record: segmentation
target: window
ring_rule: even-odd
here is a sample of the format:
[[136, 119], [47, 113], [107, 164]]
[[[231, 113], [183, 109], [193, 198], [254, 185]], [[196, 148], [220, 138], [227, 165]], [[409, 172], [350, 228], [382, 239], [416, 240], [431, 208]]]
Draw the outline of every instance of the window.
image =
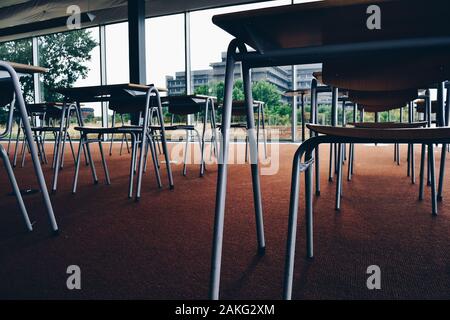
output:
[[[158, 87], [166, 88], [173, 92], [170, 86], [172, 84], [185, 86], [185, 80], [180, 81], [178, 71], [184, 76], [185, 68], [185, 51], [184, 28], [184, 14], [174, 15], [152, 18], [146, 20], [147, 74], [147, 82], [154, 84]], [[175, 81], [169, 83], [168, 76], [172, 76]]]

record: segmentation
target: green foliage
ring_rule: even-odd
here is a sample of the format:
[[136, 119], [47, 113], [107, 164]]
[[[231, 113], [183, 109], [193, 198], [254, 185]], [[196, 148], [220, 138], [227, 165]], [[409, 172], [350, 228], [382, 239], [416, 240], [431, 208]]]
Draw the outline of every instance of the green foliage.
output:
[[[85, 64], [85, 62], [91, 60], [91, 54], [93, 49], [98, 45], [92, 37], [91, 31], [87, 30], [76, 30], [73, 31], [48, 35], [39, 38], [39, 49], [40, 65], [49, 69], [49, 71], [41, 76], [44, 88], [44, 94], [43, 99], [46, 101], [61, 101], [62, 97], [54, 93], [51, 89], [63, 87], [70, 87], [80, 78], [86, 78], [90, 69]], [[0, 44], [0, 60], [9, 61], [27, 64], [32, 64], [32, 43], [30, 39], [19, 40], [7, 42]], [[22, 77], [22, 82], [25, 99], [30, 102], [34, 100], [33, 89], [33, 77]]]
[[88, 75], [89, 69], [84, 63], [90, 60], [92, 51], [98, 44], [92, 37], [91, 31], [85, 30], [76, 30], [74, 31], [48, 35], [40, 38], [40, 58], [41, 66], [49, 68], [49, 72], [43, 75], [44, 95], [44, 101], [59, 101], [63, 98], [50, 89], [59, 88], [71, 87], [77, 80], [81, 78], [85, 79]]

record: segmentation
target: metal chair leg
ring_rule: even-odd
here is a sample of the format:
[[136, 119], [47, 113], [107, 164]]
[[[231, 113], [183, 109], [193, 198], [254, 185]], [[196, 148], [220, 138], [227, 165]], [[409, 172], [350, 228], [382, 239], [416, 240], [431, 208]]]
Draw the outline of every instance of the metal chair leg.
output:
[[187, 129], [186, 132], [186, 140], [184, 153], [183, 170], [183, 176], [186, 176], [187, 174], [187, 159], [189, 153], [190, 155], [190, 148], [189, 143], [190, 137], [190, 133]]
[[94, 184], [98, 184], [98, 177], [96, 171], [95, 165], [93, 161], [90, 149], [89, 142], [88, 138], [86, 136], [86, 141], [85, 145], [86, 147], [86, 151], [92, 174], [94, 180]]
[[415, 184], [416, 182], [415, 163], [415, 152], [414, 150], [415, 148], [413, 143], [411, 146], [411, 154], [410, 158], [411, 168], [411, 180], [412, 184]]
[[18, 129], [17, 133], [15, 146], [14, 150], [13, 163], [13, 167], [15, 168], [17, 164], [18, 152], [19, 144], [20, 140], [20, 136], [22, 121], [20, 120], [18, 124]]
[[132, 148], [131, 152], [130, 171], [129, 188], [129, 192], [128, 197], [131, 199], [133, 196], [133, 189], [134, 179], [135, 167], [137, 150], [138, 146], [137, 145], [137, 138], [135, 134], [131, 132], [131, 136], [132, 142], [131, 140]]
[[154, 143], [152, 134], [149, 134], [148, 137], [149, 141], [148, 145], [150, 149], [154, 166], [155, 173], [157, 182], [158, 188], [162, 189], [162, 184], [159, 167], [158, 161], [158, 157], [155, 146], [155, 143]]
[[419, 187], [419, 199], [421, 202], [424, 198], [424, 187], [425, 165], [426, 149], [424, 144], [422, 144], [421, 153], [420, 172], [419, 178], [420, 182]]
[[338, 157], [337, 155], [338, 163], [337, 181], [336, 184], [336, 200], [335, 207], [336, 211], [340, 211], [341, 207], [342, 187], [342, 176], [343, 176], [342, 172], [343, 167], [342, 163], [343, 155], [343, 144], [338, 144]]
[[354, 144], [350, 144], [349, 149], [349, 156], [348, 169], [348, 173], [347, 180], [350, 181], [352, 180], [353, 162], [353, 156], [354, 148]]
[[[109, 152], [109, 156], [112, 156], [112, 151], [114, 139], [114, 133], [112, 133], [110, 139], [111, 139]], [[112, 120], [112, 127], [115, 127], [115, 121], [116, 111], [113, 111]]]
[[447, 144], [443, 144], [442, 146], [440, 164], [439, 183], [438, 190], [437, 199], [440, 203], [443, 199], [442, 195], [443, 193], [443, 189], [445, 176], [447, 148]]
[[329, 165], [329, 182], [332, 182], [334, 177], [334, 167], [333, 162], [334, 164], [333, 157], [334, 159], [333, 155], [334, 151], [335, 151], [334, 144], [330, 144], [330, 148]]
[[437, 196], [436, 187], [435, 166], [435, 162], [434, 147], [433, 143], [428, 145], [429, 155], [430, 170], [431, 180], [431, 192], [432, 208], [432, 212], [433, 216], [438, 214], [437, 205]]
[[111, 183], [110, 177], [107, 165], [104, 154], [102, 143], [101, 141], [102, 137], [100, 135], [99, 138], [99, 146], [102, 162], [104, 170], [106, 181], [107, 185], [110, 185]]
[[0, 153], [6, 170], [18, 204], [24, 220], [28, 231], [32, 231], [33, 230], [32, 225], [27, 212], [26, 208], [24, 204], [23, 199], [15, 178], [13, 170], [11, 166], [9, 158], [7, 153], [3, 147], [4, 146], [0, 145]]
[[247, 135], [249, 142], [250, 159], [251, 167], [253, 191], [255, 211], [256, 228], [258, 247], [258, 253], [261, 255], [265, 253], [265, 241], [262, 204], [261, 193], [259, 170], [258, 148], [255, 127], [252, 92], [251, 71], [245, 65], [242, 67], [244, 94], [247, 107], [246, 109], [247, 121]]
[[[289, 214], [288, 233], [286, 255], [285, 263], [284, 282], [283, 295], [284, 299], [289, 300], [292, 298], [293, 279], [294, 269], [297, 227], [299, 201], [300, 183], [300, 165], [301, 153], [298, 151], [294, 157], [291, 185], [290, 202]], [[309, 168], [306, 173], [306, 183], [311, 190], [312, 176], [311, 168]], [[308, 202], [310, 196], [312, 199], [312, 193], [310, 189], [305, 202]], [[310, 160], [311, 156], [310, 157], [305, 160]]]
[[226, 195], [227, 179], [227, 169], [229, 150], [229, 133], [231, 120], [232, 98], [233, 85], [235, 65], [235, 53], [238, 46], [240, 46], [236, 40], [232, 40], [228, 48], [226, 63], [226, 72], [224, 90], [224, 98], [222, 118], [222, 133], [221, 146], [219, 150], [217, 187], [216, 196], [214, 226], [212, 249], [211, 266], [209, 297], [214, 300], [219, 300], [220, 277], [221, 269], [222, 251], [224, 223]]
[[75, 162], [75, 170], [73, 182], [72, 193], [75, 194], [77, 190], [77, 186], [79, 173], [81, 157], [82, 150], [84, 149], [83, 145], [84, 143], [83, 139], [80, 139], [80, 141], [77, 156]]

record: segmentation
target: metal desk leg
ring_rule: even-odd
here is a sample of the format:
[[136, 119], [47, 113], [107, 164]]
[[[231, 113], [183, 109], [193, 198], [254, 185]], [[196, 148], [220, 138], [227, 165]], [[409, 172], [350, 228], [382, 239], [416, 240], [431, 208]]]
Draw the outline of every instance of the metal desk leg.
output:
[[6, 170], [12, 187], [18, 203], [20, 210], [25, 221], [25, 225], [26, 225], [28, 231], [32, 231], [33, 229], [25, 206], [23, 201], [22, 196], [16, 181], [13, 170], [10, 163], [9, 158], [6, 151], [5, 150], [1, 144], [0, 146], [0, 153]]
[[167, 145], [166, 136], [164, 125], [163, 113], [161, 101], [159, 95], [158, 91], [157, 93], [157, 97], [158, 109], [157, 113], [159, 120], [161, 128], [160, 132], [161, 136], [161, 143], [166, 163], [166, 167], [168, 176], [169, 184], [170, 189], [174, 189], [174, 185], [172, 171], [171, 167], [170, 158]]
[[443, 144], [442, 146], [441, 155], [440, 166], [439, 183], [437, 199], [438, 201], [442, 201], [443, 188], [445, 175], [446, 158], [447, 152], [447, 144]]
[[59, 171], [61, 164], [62, 157], [61, 150], [61, 146], [63, 139], [63, 134], [65, 135], [64, 127], [65, 123], [65, 119], [66, 109], [67, 108], [66, 103], [64, 103], [62, 108], [61, 115], [61, 122], [57, 139], [57, 141], [55, 141], [56, 145], [55, 156], [56, 161], [54, 169], [52, 187], [52, 193], [56, 192], [57, 188], [57, 184]]
[[293, 279], [295, 256], [295, 254], [298, 213], [299, 202], [300, 182], [300, 167], [301, 153], [298, 151], [294, 157], [293, 164], [292, 178], [291, 182], [290, 205], [289, 212], [288, 233], [285, 266], [284, 279], [283, 298], [286, 300], [291, 300], [292, 296]]
[[419, 178], [420, 182], [419, 187], [419, 200], [423, 200], [424, 196], [424, 186], [425, 166], [426, 148], [424, 144], [422, 144], [421, 151], [420, 173]]
[[251, 74], [250, 69], [243, 64], [242, 70], [243, 74], [243, 82], [245, 99], [247, 107], [247, 133], [249, 141], [250, 158], [252, 177], [253, 191], [255, 211], [256, 226], [258, 245], [258, 254], [265, 254], [265, 239], [264, 234], [263, 213], [261, 196], [261, 192], [259, 170], [258, 148], [255, 130], [255, 125], [253, 105]]
[[432, 212], [433, 216], [438, 214], [437, 205], [437, 194], [436, 189], [435, 164], [434, 145], [429, 143], [428, 148], [429, 152], [429, 156], [430, 170], [431, 180], [432, 208]]
[[[112, 151], [114, 139], [114, 133], [112, 133], [110, 137], [111, 140], [110, 145], [109, 152], [109, 156], [112, 156]], [[115, 126], [115, 123], [116, 111], [113, 111], [112, 120], [112, 128], [116, 127]], [[122, 141], [123, 143], [123, 138]]]
[[224, 91], [224, 98], [222, 118], [222, 136], [218, 162], [218, 172], [216, 196], [214, 229], [212, 250], [211, 267], [209, 295], [210, 299], [215, 300], [219, 300], [220, 275], [221, 267], [223, 236], [225, 208], [227, 181], [227, 167], [229, 151], [229, 133], [231, 121], [232, 101], [232, 95], [235, 64], [235, 55], [238, 44], [236, 39], [230, 43], [228, 48], [226, 66], [226, 73]]
[[[311, 124], [317, 124], [318, 120], [318, 101], [317, 84], [317, 80], [313, 79], [311, 83]], [[320, 150], [318, 145], [315, 151], [315, 163], [314, 167], [315, 171], [315, 182], [316, 196], [320, 196], [321, 192], [320, 175]], [[315, 134], [310, 129], [310, 135], [312, 138]]]
[[22, 119], [25, 134], [28, 142], [35, 171], [44, 202], [50, 222], [51, 227], [54, 232], [58, 232], [58, 228], [53, 209], [48, 192], [44, 176], [37, 152], [36, 147], [33, 142], [33, 136], [30, 125], [28, 121], [28, 116], [23, 97], [19, 80], [15, 72], [10, 65], [4, 63], [0, 63], [2, 67], [6, 69], [11, 76], [14, 85], [17, 105]]
[[336, 191], [336, 200], [335, 207], [336, 211], [340, 211], [341, 207], [342, 186], [343, 168], [342, 161], [343, 163], [343, 144], [338, 144], [338, 152], [337, 156], [338, 162], [338, 170], [337, 174]]

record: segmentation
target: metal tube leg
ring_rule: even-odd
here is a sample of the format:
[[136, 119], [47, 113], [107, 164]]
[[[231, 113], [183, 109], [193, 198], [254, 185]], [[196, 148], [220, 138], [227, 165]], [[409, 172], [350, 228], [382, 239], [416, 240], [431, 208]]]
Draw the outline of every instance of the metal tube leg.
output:
[[21, 115], [24, 129], [25, 135], [29, 144], [30, 151], [33, 164], [39, 185], [45, 206], [46, 206], [47, 212], [52, 230], [56, 233], [58, 230], [58, 228], [49, 195], [42, 169], [37, 152], [36, 146], [33, 143], [33, 136], [30, 125], [28, 121], [28, 116], [23, 97], [20, 87], [20, 83], [16, 73], [14, 71], [9, 65], [2, 66], [8, 70], [14, 83], [17, 105]]
[[412, 184], [414, 184], [416, 183], [415, 168], [415, 157], [414, 144], [412, 144], [411, 147], [411, 154], [410, 158], [411, 166], [411, 178]]
[[88, 138], [86, 136], [86, 142], [85, 144], [86, 148], [85, 148], [87, 153], [88, 161], [90, 165], [92, 174], [94, 180], [94, 184], [98, 184], [98, 179], [96, 171], [94, 162], [93, 161], [90, 149]]
[[316, 196], [320, 196], [321, 192], [320, 175], [320, 150], [318, 145], [315, 149], [315, 180], [316, 192]]
[[433, 143], [428, 145], [429, 154], [430, 170], [431, 180], [432, 208], [432, 212], [433, 216], [438, 214], [437, 207], [437, 196], [436, 187], [435, 166], [435, 162], [434, 147]]
[[233, 82], [234, 78], [235, 60], [234, 55], [238, 45], [237, 40], [232, 40], [228, 49], [226, 65], [226, 71], [224, 91], [224, 98], [222, 118], [222, 135], [221, 146], [219, 150], [218, 173], [216, 195], [215, 216], [213, 237], [210, 280], [209, 297], [214, 300], [219, 300], [220, 277], [222, 254], [223, 234], [227, 181], [227, 168], [229, 149], [229, 133], [231, 120], [232, 98]]
[[331, 182], [333, 181], [334, 173], [333, 159], [333, 155], [335, 148], [334, 149], [334, 144], [330, 144], [330, 148], [329, 165], [329, 182]]
[[76, 193], [78, 180], [80, 164], [81, 160], [81, 154], [83, 149], [83, 139], [80, 139], [80, 141], [77, 156], [75, 162], [75, 170], [73, 182], [72, 193], [74, 194]]
[[70, 145], [72, 156], [73, 156], [74, 164], [75, 162], [76, 157], [75, 153], [72, 140], [70, 135], [71, 134], [67, 133], [69, 142], [69, 147]]
[[104, 155], [102, 143], [101, 141], [102, 137], [99, 137], [99, 146], [102, 162], [105, 174], [106, 182], [109, 186], [111, 184], [110, 177], [106, 161]]
[[352, 180], [353, 160], [354, 144], [350, 144], [349, 149], [349, 154], [348, 171], [348, 175], [347, 180], [350, 181]]
[[0, 151], [3, 162], [6, 170], [18, 204], [24, 220], [28, 231], [32, 231], [33, 229], [26, 208], [24, 204], [23, 199], [15, 178], [13, 170], [11, 166], [9, 158], [7, 153], [3, 147], [4, 146], [0, 145]]
[[130, 169], [129, 189], [129, 193], [128, 195], [130, 199], [133, 197], [133, 193], [134, 175], [135, 171], [136, 155], [138, 146], [137, 145], [137, 138], [135, 134], [131, 132], [131, 136], [132, 142], [131, 140], [132, 146], [131, 154]]
[[52, 192], [56, 192], [56, 188], [58, 187], [58, 177], [59, 171], [61, 164], [62, 158], [61, 149], [61, 145], [63, 140], [63, 134], [65, 134], [65, 130], [64, 132], [63, 128], [65, 121], [65, 120], [64, 116], [66, 112], [66, 106], [64, 103], [63, 107], [61, 120], [61, 126], [59, 130], [58, 137], [58, 142], [56, 148], [56, 153], [55, 157], [56, 161], [54, 170], [53, 171], [53, 175]]
[[186, 130], [186, 141], [184, 154], [183, 169], [183, 176], [186, 176], [187, 174], [187, 157], [190, 152], [189, 139], [190, 141], [190, 134], [188, 130]]
[[242, 69], [243, 73], [243, 80], [244, 92], [247, 108], [246, 107], [247, 123], [247, 134], [249, 142], [249, 146], [251, 167], [253, 191], [255, 211], [256, 228], [258, 244], [258, 253], [261, 255], [265, 253], [265, 241], [264, 230], [263, 215], [261, 193], [259, 170], [258, 147], [255, 126], [252, 91], [251, 70], [244, 65]]
[[25, 135], [22, 142], [21, 159], [21, 167], [23, 168], [25, 164], [26, 151], [27, 147], [27, 140]]
[[295, 256], [297, 226], [300, 188], [300, 162], [301, 154], [297, 153], [294, 158], [292, 174], [291, 186], [290, 203], [289, 214], [288, 233], [286, 254], [285, 263], [284, 281], [283, 298], [286, 300], [291, 300], [292, 296], [293, 280]]
[[15, 146], [14, 150], [13, 163], [13, 167], [16, 167], [17, 164], [18, 150], [20, 140], [20, 136], [22, 121], [20, 120], [18, 124], [18, 129], [17, 133]]
[[424, 177], [425, 165], [426, 149], [424, 144], [422, 144], [421, 153], [420, 172], [419, 178], [420, 182], [419, 187], [419, 200], [423, 200], [424, 196]]
[[149, 135], [149, 145], [148, 143], [151, 152], [153, 164], [154, 164], [154, 168], [158, 186], [160, 188], [162, 188], [162, 184], [159, 167], [157, 154], [154, 141], [153, 140], [153, 135]]
[[[110, 138], [111, 138], [109, 153], [110, 156], [112, 156], [112, 151], [114, 139], [114, 133], [112, 133]], [[112, 120], [112, 127], [115, 127], [115, 121], [116, 111], [113, 111]]]
[[12, 131], [11, 131], [8, 138], [7, 153], [8, 157], [10, 153], [11, 142], [12, 140]]
[[338, 144], [338, 157], [337, 155], [338, 163], [337, 181], [336, 184], [336, 206], [335, 208], [338, 212], [341, 208], [342, 185], [342, 175], [343, 177], [342, 170], [343, 148], [343, 144]]
[[410, 177], [411, 171], [411, 144], [408, 144], [407, 155], [407, 176]]
[[445, 175], [445, 171], [447, 148], [447, 144], [443, 144], [442, 146], [440, 164], [439, 182], [437, 198], [438, 201], [442, 201], [443, 197], [442, 196], [443, 192], [443, 188]]
[[267, 159], [267, 134], [265, 126], [265, 118], [264, 105], [261, 106], [262, 128], [263, 134], [264, 152], [264, 159]]
[[161, 102], [162, 101], [158, 100], [158, 109], [157, 113], [159, 120], [161, 128], [160, 132], [162, 151], [163, 151], [166, 163], [166, 167], [169, 183], [169, 185], [170, 189], [174, 189], [174, 185], [172, 171], [171, 167], [169, 151], [168, 150], [165, 132], [163, 114]]

